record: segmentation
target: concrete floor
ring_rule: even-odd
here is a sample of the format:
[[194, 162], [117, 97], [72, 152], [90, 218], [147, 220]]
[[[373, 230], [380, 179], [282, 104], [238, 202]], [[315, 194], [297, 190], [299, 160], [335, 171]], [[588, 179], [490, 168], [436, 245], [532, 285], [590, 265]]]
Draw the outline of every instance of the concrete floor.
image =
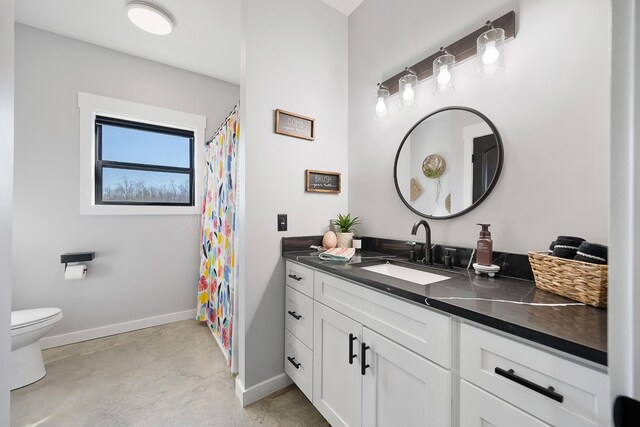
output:
[[206, 326], [189, 320], [43, 351], [47, 375], [38, 382], [11, 392], [11, 426], [62, 426], [66, 427], [111, 426], [187, 427], [206, 426], [329, 426], [301, 392], [294, 385], [243, 409], [235, 395], [235, 379], [229, 372], [225, 359]]

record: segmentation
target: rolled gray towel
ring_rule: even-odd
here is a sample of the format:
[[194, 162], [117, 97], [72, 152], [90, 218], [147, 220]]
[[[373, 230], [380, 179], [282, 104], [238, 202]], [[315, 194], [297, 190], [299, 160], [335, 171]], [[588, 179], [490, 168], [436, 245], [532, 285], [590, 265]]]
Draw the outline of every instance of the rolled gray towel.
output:
[[607, 246], [602, 245], [593, 243], [583, 242], [579, 247], [574, 258], [575, 260], [597, 264], [608, 264], [608, 250]]
[[558, 236], [553, 247], [552, 252], [552, 256], [568, 259], [574, 259], [577, 253], [579, 246], [586, 240], [580, 237], [568, 236]]

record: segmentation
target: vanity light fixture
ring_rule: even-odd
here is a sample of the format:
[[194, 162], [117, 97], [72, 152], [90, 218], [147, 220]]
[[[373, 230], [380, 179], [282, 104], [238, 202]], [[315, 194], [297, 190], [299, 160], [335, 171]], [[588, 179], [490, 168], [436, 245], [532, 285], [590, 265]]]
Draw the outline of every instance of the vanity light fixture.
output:
[[376, 105], [375, 109], [376, 113], [376, 117], [380, 118], [380, 119], [388, 117], [388, 113], [387, 102], [389, 96], [389, 92], [388, 88], [380, 83], [377, 83], [378, 88], [376, 92]]
[[505, 40], [505, 31], [501, 28], [494, 28], [492, 21], [487, 21], [486, 25], [489, 29], [481, 34], [477, 39], [477, 72], [479, 77], [491, 77], [501, 73], [505, 69], [504, 58], [504, 49], [503, 45]]
[[[489, 75], [494, 76], [504, 69], [504, 54], [503, 45], [505, 41], [516, 36], [516, 26], [515, 11], [510, 11], [481, 27], [434, 53], [426, 57], [408, 68], [386, 79], [381, 83], [389, 90], [389, 97], [399, 93], [401, 107], [406, 105], [404, 101], [406, 92], [406, 98], [411, 99], [411, 94], [415, 94], [415, 85], [419, 82], [434, 76], [434, 93], [447, 93], [446, 91], [440, 92], [436, 86], [438, 78], [442, 84], [451, 76], [451, 91], [454, 91], [452, 65], [461, 63], [477, 55], [478, 67], [478, 74], [482, 76]], [[413, 75], [407, 78], [414, 79], [409, 91], [404, 84], [410, 69]], [[438, 68], [438, 64], [444, 65], [448, 59], [447, 55], [451, 55], [454, 63], [446, 63], [446, 68], [442, 67]]]
[[441, 55], [436, 58], [433, 62], [433, 72], [434, 80], [433, 78], [434, 86], [433, 93], [437, 95], [454, 93], [455, 89], [452, 69], [455, 63], [455, 56], [451, 54], [443, 47], [440, 48]]
[[412, 107], [415, 103], [415, 92], [414, 88], [418, 82], [418, 78], [416, 72], [411, 69], [406, 67], [404, 71], [404, 75], [399, 79], [399, 91], [401, 95], [400, 100], [400, 105], [404, 107]]
[[158, 35], [165, 35], [170, 33], [173, 29], [174, 25], [174, 21], [167, 12], [155, 5], [144, 1], [133, 1], [127, 4], [127, 14], [130, 20], [139, 28], [147, 32]]

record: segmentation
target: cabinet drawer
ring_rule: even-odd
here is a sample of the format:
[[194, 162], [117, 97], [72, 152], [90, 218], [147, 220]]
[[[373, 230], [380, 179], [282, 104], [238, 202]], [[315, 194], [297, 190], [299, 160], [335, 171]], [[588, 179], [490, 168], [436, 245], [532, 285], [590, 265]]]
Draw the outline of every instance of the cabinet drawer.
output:
[[285, 328], [289, 331], [304, 344], [309, 348], [313, 350], [313, 300], [309, 297], [295, 290], [286, 285], [285, 318]]
[[565, 426], [607, 426], [609, 417], [608, 396], [608, 380], [606, 374], [539, 349], [467, 324], [461, 324], [460, 371], [461, 377], [487, 391], [552, 425]]
[[450, 368], [451, 362], [451, 317], [395, 298], [377, 291], [329, 275], [321, 272], [316, 272], [314, 278], [314, 299], [338, 311], [440, 365], [446, 368]]
[[549, 427], [549, 425], [518, 409], [467, 382], [462, 379], [460, 390], [460, 427], [485, 427], [489, 426], [498, 427]]
[[313, 284], [314, 270], [288, 260], [286, 262], [286, 272], [285, 276], [287, 285], [308, 296], [313, 299]]
[[310, 401], [312, 401], [313, 355], [312, 351], [308, 348], [288, 331], [285, 330], [285, 371]]

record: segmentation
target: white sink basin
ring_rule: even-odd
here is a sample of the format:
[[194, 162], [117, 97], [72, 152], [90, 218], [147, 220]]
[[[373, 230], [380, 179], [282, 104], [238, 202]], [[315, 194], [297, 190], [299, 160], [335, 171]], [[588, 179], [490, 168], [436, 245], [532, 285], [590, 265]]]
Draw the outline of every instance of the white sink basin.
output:
[[361, 268], [364, 270], [371, 271], [377, 273], [423, 285], [429, 284], [449, 279], [451, 278], [449, 277], [437, 274], [400, 266], [393, 264], [386, 263]]

